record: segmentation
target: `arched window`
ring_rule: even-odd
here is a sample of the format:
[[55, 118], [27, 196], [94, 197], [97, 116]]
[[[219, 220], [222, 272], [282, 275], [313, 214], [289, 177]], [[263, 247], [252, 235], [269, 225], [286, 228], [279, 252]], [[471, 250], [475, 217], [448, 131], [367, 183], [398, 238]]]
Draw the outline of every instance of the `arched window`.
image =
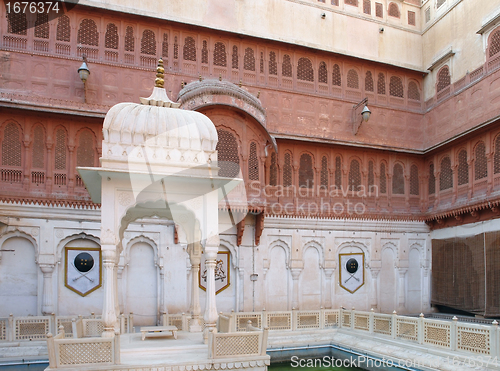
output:
[[341, 189], [342, 185], [342, 164], [341, 157], [339, 156], [337, 156], [335, 160], [335, 185], [337, 189]]
[[373, 161], [369, 161], [368, 166], [368, 190], [370, 193], [372, 189], [375, 185], [374, 170], [374, 165]]
[[217, 129], [218, 139], [219, 139], [216, 148], [218, 154], [219, 176], [224, 177], [234, 177], [238, 176], [240, 169], [239, 164], [240, 162], [238, 150], [238, 145], [237, 141], [235, 137], [231, 132], [221, 129]]
[[179, 57], [179, 48], [178, 37], [176, 36], [174, 36], [174, 43], [173, 48], [174, 46], [173, 55], [174, 53], [173, 57], [174, 59], [178, 59]]
[[61, 170], [65, 171], [67, 168], [67, 144], [66, 133], [64, 129], [60, 128], [56, 130], [56, 134], [54, 152], [54, 168], [57, 172], [57, 170]]
[[191, 61], [196, 62], [196, 45], [194, 40], [191, 36], [187, 36], [184, 40], [184, 46], [182, 49], [182, 58], [186, 61]]
[[254, 181], [258, 181], [259, 179], [259, 165], [257, 153], [257, 146], [255, 142], [251, 142], [250, 147], [250, 151], [248, 161], [248, 175], [250, 180]]
[[300, 156], [299, 179], [299, 187], [309, 188], [313, 188], [314, 184], [314, 172], [311, 155], [305, 153]]
[[336, 64], [333, 66], [332, 79], [332, 84], [335, 86], [341, 86], [341, 75], [340, 68], [338, 64]]
[[277, 68], [276, 53], [272, 51], [269, 54], [269, 74], [272, 75], [277, 75]]
[[278, 171], [277, 164], [277, 157], [275, 152], [272, 152], [271, 155], [270, 173], [269, 184], [271, 186], [276, 186], [277, 184]]
[[373, 92], [374, 90], [374, 84], [372, 74], [370, 71], [367, 71], [365, 77], [365, 91], [368, 91]]
[[496, 139], [495, 137], [494, 148], [494, 172], [495, 174], [500, 173], [500, 135], [497, 135]]
[[61, 128], [57, 128], [55, 135], [54, 158], [54, 168], [53, 181], [54, 185], [59, 186], [65, 186], [67, 183], [67, 144], [66, 131]]
[[232, 68], [234, 69], [238, 69], [238, 59], [239, 61], [238, 54], [238, 47], [235, 45], [233, 45], [232, 58]]
[[227, 65], [226, 55], [225, 46], [222, 42], [216, 42], [214, 47], [213, 60], [214, 65], [217, 66], [226, 67]]
[[476, 146], [475, 151], [475, 160], [474, 164], [475, 176], [475, 180], [483, 179], [483, 178], [487, 177], [487, 161], [484, 142], [481, 142]]
[[264, 73], [264, 59], [263, 52], [261, 52], [260, 55], [260, 73]]
[[99, 37], [96, 24], [92, 19], [83, 19], [80, 24], [78, 31], [77, 38], [77, 43], [79, 44], [93, 46], [98, 46], [99, 41]]
[[390, 81], [390, 94], [391, 96], [403, 98], [404, 96], [404, 92], [402, 80], [400, 77], [395, 76], [391, 76]]
[[380, 193], [382, 194], [386, 194], [387, 192], [387, 183], [386, 170], [386, 166], [384, 162], [382, 162], [380, 166], [380, 180], [379, 178], [380, 186]]
[[32, 160], [32, 168], [39, 169], [44, 169], [45, 165], [45, 133], [41, 125], [36, 125], [33, 132]]
[[208, 64], [208, 45], [207, 40], [203, 40], [202, 44], [201, 57], [201, 63], [204, 64]]
[[458, 186], [469, 183], [469, 167], [467, 159], [467, 152], [464, 148], [459, 152], [458, 157]]
[[417, 85], [414, 81], [410, 81], [408, 85], [408, 99], [415, 100], [420, 100], [420, 93]]
[[323, 156], [322, 159], [321, 166], [320, 183], [320, 187], [326, 189], [328, 189], [328, 182], [329, 184], [328, 175], [328, 160], [326, 156]]
[[371, 1], [369, 0], [363, 0], [363, 13], [370, 15], [371, 15]]
[[111, 23], [110, 22], [107, 26], [105, 37], [105, 48], [112, 49], [118, 49], [119, 36], [118, 35], [118, 30], [115, 24]]
[[400, 13], [398, 5], [394, 3], [390, 3], [389, 6], [388, 11], [388, 15], [393, 17], [400, 18]]
[[383, 73], [379, 73], [378, 75], [377, 86], [377, 94], [384, 94], [385, 96], [386, 92], [385, 76]]
[[70, 42], [71, 31], [70, 24], [70, 20], [68, 16], [67, 15], [63, 15], [58, 18], [58, 20], [56, 34], [56, 39], [57, 41]]
[[318, 72], [318, 80], [320, 83], [324, 83], [326, 84], [328, 83], [328, 79], [327, 76], [328, 76], [326, 63], [324, 62], [320, 62]]
[[352, 160], [351, 160], [348, 178], [348, 189], [352, 191], [358, 191], [361, 186], [361, 179], [360, 164], [358, 160], [354, 159]]
[[309, 58], [301, 57], [298, 62], [297, 69], [297, 79], [300, 80], [313, 82], [314, 80], [314, 74], [313, 70], [312, 63]]
[[419, 195], [419, 186], [418, 167], [414, 164], [413, 164], [410, 169], [410, 195]]
[[405, 192], [404, 179], [404, 173], [402, 164], [396, 163], [393, 168], [392, 189], [392, 193], [395, 194], [404, 194]]
[[359, 87], [359, 83], [357, 70], [351, 69], [348, 71], [347, 78], [347, 87], [349, 88], [358, 89]]
[[8, 33], [20, 35], [27, 35], [27, 20], [26, 13], [24, 12], [9, 12], [7, 13], [8, 29]]
[[34, 36], [38, 38], [48, 39], [49, 37], [49, 18], [47, 13], [37, 13], [37, 16], [35, 24]]
[[244, 60], [244, 70], [251, 71], [255, 71], [255, 60], [254, 53], [253, 49], [248, 47], [248, 48], [245, 49]]
[[168, 40], [168, 33], [164, 33], [163, 35], [162, 48], [162, 55], [163, 59], [169, 58], [168, 57], [168, 49], [169, 45]]
[[489, 58], [491, 58], [499, 53], [500, 53], [500, 28], [499, 28], [492, 33], [490, 37], [488, 51], [489, 49]]
[[429, 178], [428, 185], [429, 195], [435, 194], [435, 182], [434, 165], [432, 162], [429, 166]]
[[448, 66], [444, 66], [443, 69], [442, 67], [438, 73], [437, 81], [438, 79], [437, 88], [437, 92], [439, 92], [447, 87], [451, 84], [451, 79]]
[[127, 26], [126, 30], [125, 39], [125, 51], [132, 52], [134, 51], [135, 43], [134, 36], [134, 32], [132, 27], [131, 26]]
[[79, 138], [78, 144], [77, 153], [76, 165], [83, 167], [91, 167], [95, 166], [95, 152], [94, 137], [90, 130], [86, 129], [80, 133]]
[[283, 175], [283, 185], [284, 187], [288, 187], [292, 185], [292, 170], [291, 159], [291, 155], [288, 151], [284, 156]]
[[143, 31], [141, 42], [141, 53], [143, 54], [152, 55], [156, 55], [156, 46], [155, 33], [151, 30], [148, 29]]
[[440, 182], [440, 191], [448, 189], [453, 187], [453, 174], [451, 166], [451, 162], [450, 157], [446, 156], [441, 161]]
[[283, 56], [282, 71], [282, 76], [287, 77], [292, 77], [292, 66], [290, 58], [290, 56], [286, 54]]
[[18, 126], [14, 123], [9, 123], [4, 127], [4, 132], [2, 146], [2, 165], [7, 166], [20, 167], [22, 163], [21, 158], [21, 148], [20, 131]]

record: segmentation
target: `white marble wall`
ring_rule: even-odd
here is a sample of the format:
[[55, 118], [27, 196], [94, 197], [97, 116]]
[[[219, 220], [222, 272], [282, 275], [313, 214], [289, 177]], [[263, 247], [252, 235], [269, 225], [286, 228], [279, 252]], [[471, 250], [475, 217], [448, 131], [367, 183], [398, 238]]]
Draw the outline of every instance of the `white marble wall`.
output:
[[[230, 275], [232, 284], [216, 296], [218, 311], [288, 310], [294, 307], [302, 310], [341, 307], [368, 310], [372, 307], [381, 312], [416, 313], [429, 310], [431, 255], [430, 235], [424, 223], [410, 222], [396, 222], [267, 218], [259, 246], [254, 245], [253, 216], [248, 215], [241, 245], [236, 247], [236, 228], [230, 226], [228, 217], [220, 216], [221, 251], [230, 251], [231, 259]], [[100, 313], [102, 309], [103, 291], [102, 287], [83, 297], [64, 287], [64, 247], [97, 247], [100, 234], [99, 211], [26, 206], [2, 205], [12, 215], [0, 226], [0, 296], [0, 315], [38, 315], [52, 312], [61, 315]], [[191, 294], [191, 274], [189, 258], [181, 232], [179, 245], [174, 243], [174, 227], [168, 220], [151, 219], [133, 223], [126, 232], [118, 267], [118, 279], [120, 312], [134, 312], [137, 324], [155, 324], [162, 312], [177, 313], [189, 311]], [[365, 257], [364, 285], [353, 294], [339, 286], [339, 257], [340, 253], [363, 253]], [[205, 293], [200, 289], [200, 304], [204, 309]], [[252, 273], [256, 278], [255, 282], [251, 280]]]

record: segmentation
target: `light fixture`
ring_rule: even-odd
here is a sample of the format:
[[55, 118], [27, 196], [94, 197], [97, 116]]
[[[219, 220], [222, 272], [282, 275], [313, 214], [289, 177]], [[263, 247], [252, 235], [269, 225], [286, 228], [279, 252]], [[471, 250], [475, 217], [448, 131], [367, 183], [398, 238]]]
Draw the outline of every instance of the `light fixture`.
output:
[[87, 103], [86, 96], [86, 82], [90, 74], [90, 71], [86, 63], [86, 57], [87, 56], [83, 55], [83, 62], [81, 66], [79, 67], [78, 72], [79, 75], [84, 85], [84, 99], [85, 103]]
[[[362, 101], [357, 104], [353, 106], [351, 114], [351, 120], [352, 124], [353, 134], [356, 135], [362, 123], [362, 122], [366, 122], [369, 120], [371, 113], [367, 105], [368, 103], [368, 98], [364, 98]], [[359, 111], [360, 107], [363, 107], [360, 113]], [[361, 118], [358, 116], [361, 115]]]

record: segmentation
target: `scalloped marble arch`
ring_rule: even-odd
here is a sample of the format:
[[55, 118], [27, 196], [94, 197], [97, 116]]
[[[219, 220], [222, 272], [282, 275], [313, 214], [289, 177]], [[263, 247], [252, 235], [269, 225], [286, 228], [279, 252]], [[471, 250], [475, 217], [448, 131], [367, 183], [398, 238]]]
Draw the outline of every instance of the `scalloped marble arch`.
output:
[[75, 240], [82, 239], [90, 240], [95, 243], [100, 247], [101, 246], [100, 237], [91, 233], [91, 231], [87, 231], [85, 232], [81, 232], [72, 234], [68, 236], [64, 237], [59, 241], [57, 245], [56, 252], [57, 262], [61, 262], [63, 258], [63, 251], [65, 246], [69, 243]]
[[133, 246], [138, 243], [144, 243], [151, 247], [154, 252], [155, 264], [157, 263], [159, 258], [158, 247], [157, 243], [153, 239], [143, 234], [135, 236], [129, 240], [123, 250], [121, 256], [123, 254], [125, 266], [130, 262], [130, 251]]
[[180, 104], [180, 108], [198, 111], [208, 107], [217, 106], [226, 106], [246, 114], [253, 118], [259, 126], [265, 133], [267, 138], [277, 153], [278, 151], [277, 144], [275, 138], [271, 135], [267, 129], [266, 120], [266, 111], [262, 106], [260, 100], [239, 86], [227, 81], [222, 81], [214, 79], [208, 79], [200, 81], [195, 81], [188, 84], [178, 93], [178, 101]]
[[2, 247], [6, 241], [12, 238], [23, 238], [27, 240], [32, 243], [34, 250], [35, 248], [35, 253], [36, 261], [38, 261], [39, 249], [38, 243], [36, 241], [31, 235], [16, 228], [17, 229], [13, 230], [7, 232], [0, 236], [0, 262], [1, 264], [2, 256]]

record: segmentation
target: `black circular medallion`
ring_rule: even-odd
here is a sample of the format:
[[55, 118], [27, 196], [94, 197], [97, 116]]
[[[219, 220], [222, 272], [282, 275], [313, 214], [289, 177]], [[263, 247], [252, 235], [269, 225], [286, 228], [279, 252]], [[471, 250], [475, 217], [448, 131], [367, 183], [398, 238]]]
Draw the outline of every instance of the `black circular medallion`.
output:
[[75, 268], [79, 271], [84, 273], [90, 271], [94, 265], [94, 260], [92, 256], [88, 253], [84, 252], [82, 252], [75, 257], [74, 264]]
[[358, 263], [356, 259], [352, 258], [351, 258], [347, 261], [346, 265], [346, 269], [350, 274], [354, 274], [358, 269]]

